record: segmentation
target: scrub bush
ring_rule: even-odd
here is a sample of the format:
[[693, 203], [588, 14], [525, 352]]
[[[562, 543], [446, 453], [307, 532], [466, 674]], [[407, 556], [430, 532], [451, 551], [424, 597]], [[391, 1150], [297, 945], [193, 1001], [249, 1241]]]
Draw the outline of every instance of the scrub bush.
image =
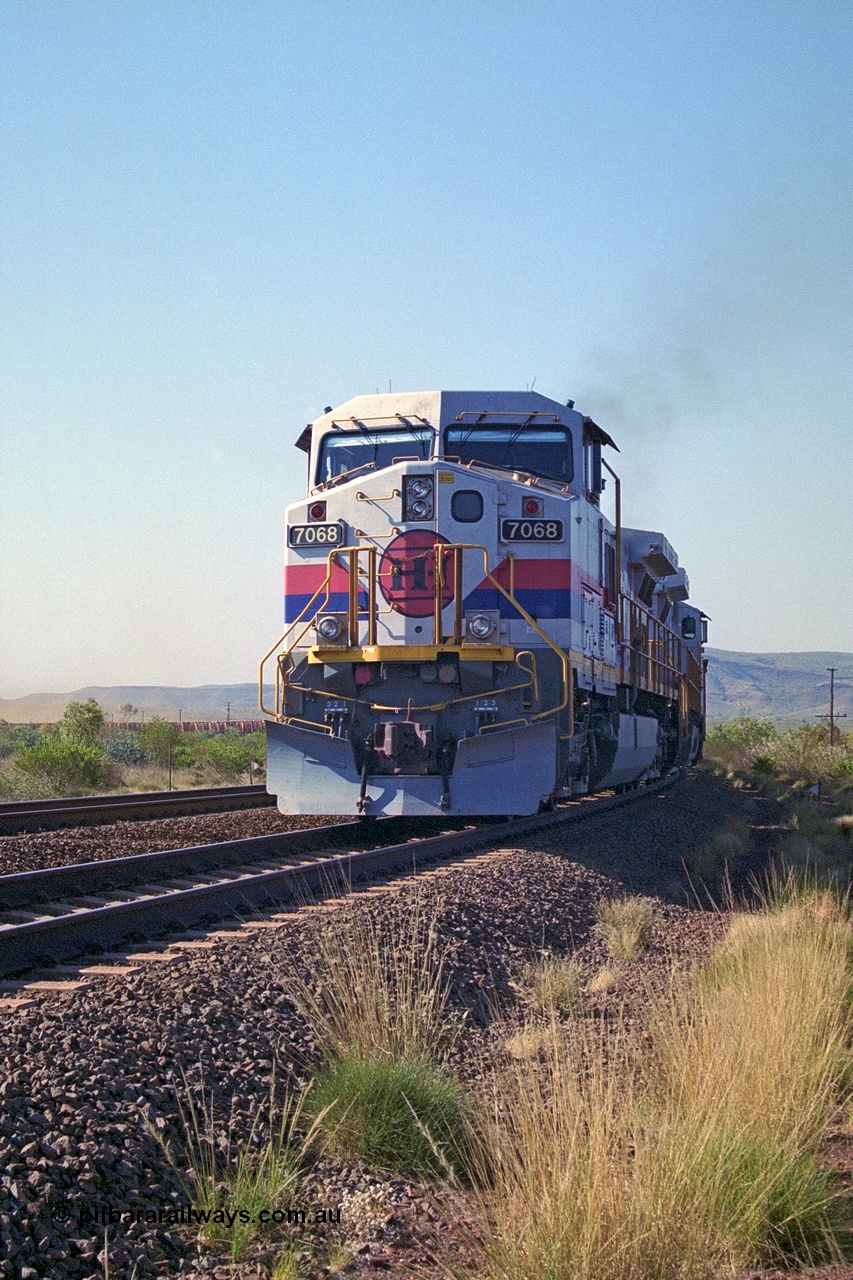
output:
[[106, 736], [103, 742], [103, 750], [108, 759], [116, 763], [129, 766], [138, 766], [144, 764], [148, 758], [139, 733], [134, 731], [126, 730], [117, 730]]
[[103, 710], [95, 699], [89, 698], [85, 703], [73, 701], [67, 704], [62, 718], [57, 725], [57, 730], [61, 736], [67, 740], [92, 745], [97, 743], [104, 728], [105, 720]]
[[152, 763], [163, 766], [168, 763], [170, 746], [173, 748], [179, 736], [179, 731], [175, 725], [161, 717], [154, 716], [140, 731], [139, 737], [147, 759]]
[[59, 796], [72, 796], [103, 787], [107, 781], [106, 760], [99, 746], [79, 740], [70, 739], [60, 734], [45, 736], [36, 746], [20, 748], [14, 758], [15, 769], [29, 776], [39, 785], [48, 789], [48, 794]]
[[0, 759], [8, 758], [19, 748], [35, 746], [41, 739], [42, 735], [40, 730], [34, 725], [23, 725], [13, 724], [0, 720]]
[[199, 743], [197, 756], [198, 762], [209, 765], [217, 775], [223, 778], [235, 777], [247, 773], [250, 760], [261, 764], [265, 759], [265, 742], [264, 735], [259, 733], [244, 735], [235, 730], [229, 730], [222, 734], [217, 734], [206, 738]]

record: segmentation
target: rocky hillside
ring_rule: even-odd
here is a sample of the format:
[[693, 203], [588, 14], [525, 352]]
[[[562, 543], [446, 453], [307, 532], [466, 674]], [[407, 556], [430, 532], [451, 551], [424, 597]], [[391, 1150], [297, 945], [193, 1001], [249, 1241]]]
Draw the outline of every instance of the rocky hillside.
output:
[[829, 666], [836, 666], [835, 687], [835, 711], [848, 713], [848, 722], [842, 721], [841, 727], [853, 731], [853, 654], [836, 652], [750, 653], [709, 648], [706, 652], [708, 657], [707, 700], [709, 719], [729, 719], [741, 715], [775, 719], [789, 723], [813, 722], [814, 717], [829, 712]]

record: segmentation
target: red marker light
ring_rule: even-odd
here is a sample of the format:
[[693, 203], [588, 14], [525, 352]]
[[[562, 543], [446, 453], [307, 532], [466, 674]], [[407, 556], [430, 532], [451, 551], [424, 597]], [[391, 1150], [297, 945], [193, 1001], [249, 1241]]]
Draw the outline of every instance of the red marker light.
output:
[[327, 507], [325, 502], [317, 502], [310, 505], [308, 512], [309, 519], [313, 521], [320, 521], [325, 520], [326, 516]]
[[523, 514], [530, 516], [542, 515], [543, 505], [542, 499], [532, 498], [526, 498], [523, 503]]
[[371, 667], [367, 665], [357, 665], [354, 670], [354, 676], [356, 684], [360, 686], [364, 686], [370, 683], [373, 675]]

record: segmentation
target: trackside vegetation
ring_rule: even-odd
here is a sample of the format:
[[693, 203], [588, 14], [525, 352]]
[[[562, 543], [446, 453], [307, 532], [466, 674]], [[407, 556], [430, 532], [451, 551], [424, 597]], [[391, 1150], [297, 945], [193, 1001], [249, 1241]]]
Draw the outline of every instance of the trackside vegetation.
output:
[[[304, 1098], [277, 1100], [274, 1080], [267, 1107], [256, 1112], [248, 1142], [243, 1149], [234, 1142], [230, 1127], [224, 1135], [217, 1124], [212, 1097], [197, 1100], [185, 1077], [183, 1095], [179, 1101], [184, 1140], [180, 1161], [170, 1149], [166, 1156], [177, 1171], [196, 1216], [193, 1226], [208, 1244], [227, 1246], [233, 1260], [239, 1260], [257, 1238], [274, 1233], [281, 1221], [264, 1221], [264, 1210], [298, 1204], [314, 1136], [314, 1129], [300, 1124]], [[267, 1136], [265, 1143], [255, 1141], [262, 1123]]]
[[544, 1059], [516, 1061], [496, 1079], [486, 1124], [469, 1246], [476, 1261], [472, 1272], [447, 1261], [448, 1276], [475, 1275], [493, 1280], [701, 1280], [773, 1263], [805, 1265], [840, 1257], [850, 1244], [851, 1211], [817, 1161], [817, 1148], [849, 1079], [851, 932], [847, 911], [831, 894], [815, 891], [736, 919], [718, 955], [691, 977], [674, 979], [666, 998], [656, 1000], [644, 1040], [625, 1022], [608, 1031], [598, 1020], [580, 1019], [548, 1038]]
[[776, 782], [795, 791], [818, 785], [833, 798], [853, 795], [853, 733], [844, 733], [836, 726], [832, 746], [828, 727], [822, 724], [808, 725], [786, 730], [777, 729], [772, 721], [746, 717], [713, 725], [707, 734], [704, 752], [707, 762], [734, 775]]
[[[780, 841], [778, 862], [785, 871], [794, 871], [807, 880], [816, 879], [845, 887], [853, 882], [853, 733], [842, 733], [836, 728], [832, 745], [827, 725], [813, 725], [780, 732], [771, 722], [744, 717], [712, 727], [706, 740], [705, 761], [737, 787], [749, 786], [778, 801], [787, 833]], [[742, 845], [741, 833], [734, 829], [715, 838], [715, 847], [704, 850], [693, 869], [701, 876], [719, 874]]]
[[309, 968], [288, 968], [288, 994], [313, 1032], [322, 1055], [307, 1106], [325, 1134], [327, 1148], [338, 1156], [372, 1167], [415, 1176], [449, 1174], [464, 1161], [469, 1139], [468, 1105], [460, 1085], [443, 1069], [443, 1053], [453, 1041], [454, 1027], [447, 1014], [448, 987], [435, 923], [416, 903], [412, 909], [379, 925], [371, 916], [357, 910], [348, 915], [345, 925], [321, 930], [316, 937]]
[[265, 764], [266, 746], [264, 733], [241, 734], [235, 729], [218, 734], [206, 732], [183, 732], [174, 724], [156, 716], [136, 731], [110, 727], [99, 704], [91, 698], [84, 703], [70, 702], [58, 724], [46, 726], [15, 725], [0, 721], [0, 800], [73, 796], [113, 790], [161, 790], [167, 786], [170, 755], [174, 787], [190, 787], [248, 780], [250, 763], [255, 777], [260, 778]]
[[[633, 1015], [596, 1016], [584, 997], [576, 971], [551, 956], [524, 969], [516, 989], [531, 1048], [494, 1041], [495, 1052], [465, 1088], [448, 1068], [447, 1048], [464, 1034], [447, 1019], [449, 989], [436, 921], [418, 906], [379, 919], [359, 910], [356, 898], [320, 918], [310, 940], [280, 958], [288, 995], [312, 1032], [316, 1058], [302, 1074], [301, 1104], [269, 1127], [269, 1148], [253, 1140], [246, 1156], [217, 1134], [212, 1115], [187, 1108], [191, 1179], [204, 1204], [255, 1205], [278, 1184], [286, 1196], [332, 1158], [366, 1170], [428, 1181], [441, 1224], [429, 1249], [449, 1280], [707, 1280], [775, 1266], [807, 1267], [848, 1257], [853, 1243], [853, 1206], [820, 1160], [820, 1143], [851, 1095], [853, 932], [848, 901], [835, 892], [789, 879], [756, 912], [735, 912], [709, 960], [689, 972], [674, 967], [668, 983], [650, 988], [641, 1026]], [[341, 1231], [301, 1240], [301, 1260], [337, 1257]], [[282, 1275], [301, 1274], [286, 1228], [267, 1247], [281, 1246]], [[206, 1238], [234, 1246], [234, 1237], [211, 1227]], [[249, 1248], [252, 1230], [231, 1256]]]

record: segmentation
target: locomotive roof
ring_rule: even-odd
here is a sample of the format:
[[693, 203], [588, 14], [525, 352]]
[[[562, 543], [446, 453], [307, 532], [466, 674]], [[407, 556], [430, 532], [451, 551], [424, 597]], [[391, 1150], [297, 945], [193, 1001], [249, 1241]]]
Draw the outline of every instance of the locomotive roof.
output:
[[344, 428], [354, 423], [366, 425], [371, 422], [389, 424], [402, 419], [416, 426], [420, 422], [440, 430], [456, 421], [472, 424], [482, 417], [522, 419], [526, 417], [561, 422], [569, 426], [583, 426], [591, 438], [617, 449], [612, 437], [589, 418], [574, 409], [573, 401], [566, 405], [532, 391], [421, 391], [356, 396], [336, 408], [331, 408], [307, 425], [296, 442], [296, 446], [306, 452], [310, 450], [313, 428]]

